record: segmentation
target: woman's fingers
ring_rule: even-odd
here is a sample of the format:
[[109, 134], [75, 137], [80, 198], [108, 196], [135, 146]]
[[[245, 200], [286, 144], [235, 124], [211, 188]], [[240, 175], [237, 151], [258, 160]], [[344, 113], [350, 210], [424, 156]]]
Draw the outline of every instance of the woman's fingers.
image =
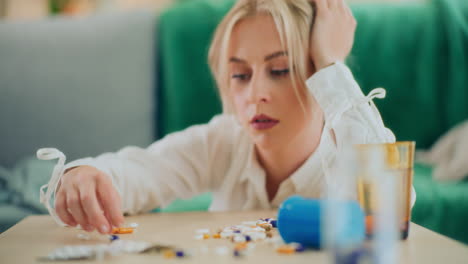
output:
[[124, 221], [123, 215], [121, 209], [121, 200], [119, 195], [114, 188], [112, 184], [108, 179], [103, 177], [99, 182], [96, 192], [101, 205], [103, 210], [105, 211], [108, 216], [108, 220], [110, 224], [116, 227], [123, 225]]
[[315, 2], [317, 10], [319, 11], [317, 12], [324, 11], [328, 10], [329, 6], [328, 8], [328, 3], [327, 1], [329, 0], [310, 0], [311, 2]]
[[80, 197], [77, 189], [72, 189], [70, 188], [67, 193], [66, 201], [67, 207], [66, 205], [67, 210], [73, 217], [76, 222], [85, 230], [89, 232], [93, 231], [94, 227], [88, 223], [87, 218], [81, 205]]
[[326, 0], [327, 4], [328, 4], [328, 8], [334, 10], [339, 7], [339, 1], [343, 1], [341, 0]]
[[72, 215], [68, 212], [67, 208], [66, 197], [65, 193], [63, 191], [59, 191], [56, 196], [55, 205], [55, 207], [57, 214], [62, 221], [66, 224], [70, 226], [76, 226], [77, 224]]
[[111, 228], [109, 223], [105, 217], [103, 212], [99, 204], [96, 194], [96, 190], [95, 185], [92, 184], [88, 185], [80, 185], [80, 198], [82, 206], [87, 219], [87, 222], [95, 227], [100, 233], [105, 234], [110, 234]]
[[317, 6], [317, 13], [311, 34], [309, 48], [310, 57], [314, 64], [317, 70], [324, 68], [336, 61], [344, 61], [351, 51], [354, 41], [354, 36], [356, 25], [355, 19], [352, 15], [351, 11], [344, 0], [314, 0]]
[[351, 18], [354, 23], [355, 25], [356, 23], [356, 21], [351, 9], [352, 8], [348, 7], [350, 6], [344, 3], [344, 6], [345, 12], [348, 16], [349, 17]]

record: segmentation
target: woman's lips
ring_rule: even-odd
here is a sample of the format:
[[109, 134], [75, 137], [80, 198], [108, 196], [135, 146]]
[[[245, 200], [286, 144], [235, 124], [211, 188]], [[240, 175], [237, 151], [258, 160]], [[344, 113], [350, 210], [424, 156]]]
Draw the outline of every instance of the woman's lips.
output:
[[269, 129], [275, 126], [279, 123], [279, 120], [274, 119], [266, 115], [262, 114], [258, 115], [257, 115], [252, 118], [250, 123], [253, 128], [259, 130], [264, 130]]

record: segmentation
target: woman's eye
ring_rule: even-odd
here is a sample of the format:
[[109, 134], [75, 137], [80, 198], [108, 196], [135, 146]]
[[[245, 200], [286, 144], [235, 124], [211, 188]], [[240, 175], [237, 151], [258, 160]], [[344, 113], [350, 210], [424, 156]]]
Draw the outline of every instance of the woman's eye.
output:
[[243, 81], [248, 79], [249, 77], [249, 75], [247, 74], [233, 74], [232, 77], [234, 79], [242, 80]]
[[280, 70], [271, 70], [271, 75], [275, 77], [279, 77], [284, 76], [288, 74], [289, 74], [289, 69], [282, 69]]

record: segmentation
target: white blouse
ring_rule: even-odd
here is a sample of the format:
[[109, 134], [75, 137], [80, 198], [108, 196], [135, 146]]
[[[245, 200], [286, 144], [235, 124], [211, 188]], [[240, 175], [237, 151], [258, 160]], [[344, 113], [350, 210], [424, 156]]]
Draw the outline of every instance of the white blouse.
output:
[[[318, 148], [288, 179], [282, 182], [273, 200], [269, 201], [266, 189], [266, 173], [257, 161], [253, 143], [234, 116], [224, 114], [216, 116], [207, 124], [193, 126], [183, 131], [171, 134], [145, 148], [128, 146], [115, 153], [106, 153], [94, 158], [80, 159], [67, 164], [64, 169], [82, 165], [94, 166], [111, 177], [114, 185], [122, 199], [122, 208], [125, 213], [134, 214], [169, 205], [176, 198], [187, 199], [207, 191], [213, 192], [213, 200], [209, 211], [267, 209], [277, 207], [289, 196], [295, 194], [313, 198], [321, 198], [327, 179], [325, 164], [333, 166], [334, 157], [341, 147], [348, 144], [394, 142], [395, 138], [392, 132], [385, 127], [378, 111], [371, 100], [375, 97], [383, 98], [386, 91], [380, 88], [373, 91], [367, 97], [363, 94], [349, 69], [342, 63], [338, 62], [315, 73], [306, 83], [309, 90], [315, 97], [324, 112], [325, 118], [325, 125]], [[412, 198], [413, 205], [415, 200], [415, 194], [413, 189]], [[333, 130], [336, 144], [331, 134]]]

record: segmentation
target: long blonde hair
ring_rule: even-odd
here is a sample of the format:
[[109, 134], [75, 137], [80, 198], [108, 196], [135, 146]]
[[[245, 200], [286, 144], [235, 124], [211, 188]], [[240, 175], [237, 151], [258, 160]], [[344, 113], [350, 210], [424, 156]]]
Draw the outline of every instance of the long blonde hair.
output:
[[295, 92], [302, 106], [304, 106], [299, 91], [298, 80], [304, 83], [307, 77], [307, 71], [306, 66], [309, 59], [308, 51], [309, 39], [314, 13], [314, 9], [308, 0], [238, 0], [236, 3], [226, 15], [216, 29], [209, 51], [208, 62], [217, 84], [221, 97], [223, 105], [223, 112], [228, 113], [233, 113], [232, 102], [228, 94], [229, 84], [228, 57], [229, 41], [231, 37], [234, 26], [242, 19], [260, 14], [269, 14], [273, 19], [280, 37], [281, 45], [288, 54], [290, 74]]

